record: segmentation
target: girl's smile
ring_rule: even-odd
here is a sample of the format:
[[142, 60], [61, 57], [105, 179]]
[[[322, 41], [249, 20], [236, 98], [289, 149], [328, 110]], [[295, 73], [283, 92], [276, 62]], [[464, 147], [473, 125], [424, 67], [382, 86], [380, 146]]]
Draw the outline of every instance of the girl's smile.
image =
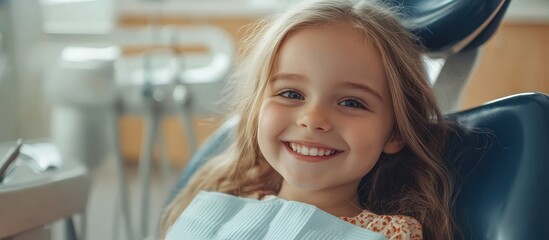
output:
[[283, 142], [287, 149], [289, 153], [299, 160], [310, 162], [318, 162], [327, 160], [332, 159], [339, 154], [343, 152], [343, 151], [327, 147], [326, 146], [314, 143], [307, 143], [291, 141], [292, 142]]

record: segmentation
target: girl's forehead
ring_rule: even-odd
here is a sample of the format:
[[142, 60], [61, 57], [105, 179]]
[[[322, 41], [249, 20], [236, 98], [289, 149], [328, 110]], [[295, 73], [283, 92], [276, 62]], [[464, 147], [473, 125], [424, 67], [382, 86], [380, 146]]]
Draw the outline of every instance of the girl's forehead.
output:
[[385, 81], [385, 70], [380, 53], [376, 47], [367, 40], [365, 36], [356, 29], [351, 23], [344, 22], [315, 26], [311, 26], [297, 30], [287, 37], [282, 44], [276, 56], [273, 66], [273, 74], [282, 72], [287, 73], [298, 73], [313, 77], [322, 75], [326, 77], [348, 76], [361, 77], [369, 79], [375, 79], [379, 81]]
[[[358, 52], [359, 51], [367, 47], [370, 51], [369, 55], [380, 55], [379, 48], [370, 35], [364, 28], [359, 27], [351, 21], [343, 20], [335, 22], [330, 22], [319, 24], [310, 24], [299, 26], [288, 32], [279, 45], [278, 49], [276, 49], [272, 68], [275, 69], [280, 60], [283, 53], [288, 48], [289, 42], [306, 42], [304, 46], [316, 45], [329, 41], [329, 44], [344, 47], [345, 45], [354, 46]], [[299, 49], [292, 49], [291, 51], [300, 50]], [[321, 53], [326, 51], [320, 51]]]
[[[341, 33], [345, 33], [353, 35], [358, 34], [362, 39], [366, 39], [368, 34], [364, 28], [349, 20], [340, 20], [338, 21], [328, 22], [310, 23], [299, 25], [294, 28], [286, 37], [285, 40], [303, 31], [337, 31]], [[347, 35], [342, 35], [339, 37], [347, 37]]]

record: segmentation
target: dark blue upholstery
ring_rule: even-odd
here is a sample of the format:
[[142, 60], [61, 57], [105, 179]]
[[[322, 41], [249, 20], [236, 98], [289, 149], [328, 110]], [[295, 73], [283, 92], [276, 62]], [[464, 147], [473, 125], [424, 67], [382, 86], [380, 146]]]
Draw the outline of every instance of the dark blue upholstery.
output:
[[[456, 239], [464, 238], [477, 240], [486, 239], [542, 239], [549, 236], [549, 208], [548, 204], [549, 194], [549, 96], [542, 93], [528, 93], [497, 100], [476, 108], [446, 116], [461, 125], [450, 138], [445, 159], [449, 167], [456, 176], [456, 190], [455, 213], [458, 224]], [[238, 121], [229, 121], [217, 130], [190, 161], [189, 164], [168, 201], [172, 199], [188, 181], [194, 172], [211, 157], [225, 149], [234, 138], [233, 133]]]
[[404, 14], [404, 25], [413, 33], [420, 38], [422, 45], [426, 47], [428, 51], [433, 53], [444, 52], [459, 43], [464, 41], [465, 45], [458, 51], [464, 51], [476, 48], [485, 43], [493, 34], [500, 24], [503, 16], [511, 0], [404, 0], [388, 0], [388, 5], [398, 6]]
[[549, 235], [549, 204], [549, 140], [549, 96], [539, 93], [517, 95], [495, 101], [473, 109], [447, 116], [465, 126], [477, 128], [474, 132], [462, 128], [448, 146], [446, 159], [457, 176], [456, 218], [466, 239], [546, 239]]

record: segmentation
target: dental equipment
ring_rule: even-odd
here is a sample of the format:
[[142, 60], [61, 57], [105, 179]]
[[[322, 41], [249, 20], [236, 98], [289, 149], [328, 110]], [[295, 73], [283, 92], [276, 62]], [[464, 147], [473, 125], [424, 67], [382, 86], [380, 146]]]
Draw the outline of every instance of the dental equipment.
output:
[[[0, 239], [27, 240], [25, 239], [51, 240], [51, 229], [49, 225], [57, 221], [65, 219], [66, 229], [68, 239], [76, 240], [85, 233], [85, 218], [82, 218], [79, 234], [74, 227], [73, 216], [77, 214], [84, 216], [86, 207], [90, 184], [90, 179], [86, 166], [75, 159], [62, 158], [58, 147], [46, 140], [32, 140], [24, 143], [20, 140], [16, 143], [11, 142], [5, 143], [0, 143], [0, 155], [7, 154], [4, 163], [10, 163], [11, 167], [5, 165], [1, 166], [5, 174], [4, 168], [9, 171], [9, 175], [2, 175], [3, 180], [0, 184]], [[36, 150], [39, 155], [48, 155], [50, 159], [55, 159], [60, 163], [57, 167], [42, 171], [36, 169], [20, 160], [24, 156], [23, 150], [26, 146]]]
[[[64, 152], [87, 163], [92, 167], [98, 164], [104, 155], [107, 143], [113, 147], [107, 149], [114, 151], [120, 189], [114, 217], [116, 225], [121, 214], [127, 238], [133, 240], [136, 235], [147, 235], [149, 205], [148, 201], [149, 184], [153, 149], [156, 144], [161, 142], [160, 122], [163, 116], [174, 113], [180, 115], [185, 129], [191, 155], [197, 144], [192, 118], [193, 114], [211, 116], [214, 112], [212, 108], [218, 100], [212, 96], [211, 92], [218, 92], [224, 88], [234, 54], [234, 45], [230, 36], [219, 28], [203, 25], [163, 28], [156, 30], [156, 44], [171, 47], [165, 51], [157, 50], [149, 51], [148, 57], [122, 55], [120, 47], [142, 46], [150, 44], [151, 29], [124, 30], [105, 36], [89, 35], [84, 39], [77, 36], [64, 36], [72, 42], [84, 41], [76, 45], [62, 49], [61, 60], [50, 72], [46, 84], [46, 91], [54, 106], [52, 114], [52, 137]], [[130, 217], [128, 192], [118, 126], [118, 120], [121, 115], [135, 115], [146, 113], [146, 128], [140, 155], [139, 177], [142, 187], [141, 218]], [[188, 45], [205, 47], [208, 52], [182, 54], [173, 50]], [[133, 232], [131, 218], [139, 219], [140, 233]], [[165, 155], [162, 155], [163, 173], [169, 167]], [[145, 97], [144, 90], [146, 81], [150, 92]], [[162, 64], [155, 64], [159, 58], [164, 58]], [[91, 145], [87, 148], [82, 148], [86, 142]], [[111, 44], [98, 44], [107, 41]]]
[[59, 168], [62, 164], [61, 155], [57, 148], [52, 148], [50, 143], [45, 143], [23, 144], [23, 139], [18, 139], [16, 145], [9, 150], [1, 161], [0, 164], [0, 184], [9, 176], [15, 165], [16, 160], [20, 159], [30, 167], [36, 173], [53, 170]]
[[46, 92], [53, 105], [51, 135], [52, 141], [58, 145], [63, 155], [81, 161], [91, 168], [97, 165], [106, 157], [106, 153], [113, 152], [116, 163], [119, 192], [117, 207], [122, 214], [125, 225], [126, 234], [129, 238], [133, 238], [133, 233], [129, 211], [129, 203], [128, 190], [124, 162], [119, 143], [117, 120], [121, 111], [120, 101], [117, 95], [114, 81], [115, 71], [114, 61], [119, 57], [119, 49], [109, 44], [83, 44], [87, 46], [65, 48], [61, 53], [61, 57], [57, 64], [51, 69], [46, 82]]
[[21, 139], [20, 138], [17, 142], [16, 146], [11, 148], [7, 153], [0, 163], [0, 184], [2, 183], [8, 174], [10, 169], [15, 161], [19, 155], [20, 151], [20, 149], [23, 143]]
[[[155, 40], [159, 43], [167, 43], [170, 49], [164, 52], [159, 50], [148, 52], [145, 58], [141, 58], [143, 68], [134, 67], [140, 62], [134, 59], [133, 68], [131, 59], [121, 60], [117, 79], [119, 86], [121, 98], [125, 104], [125, 113], [146, 112], [145, 140], [143, 140], [139, 166], [139, 172], [142, 185], [141, 213], [140, 217], [141, 237], [148, 236], [149, 186], [153, 145], [162, 139], [159, 122], [162, 117], [176, 112], [181, 116], [190, 154], [194, 153], [197, 145], [193, 122], [193, 115], [212, 115], [212, 106], [216, 105], [215, 99], [208, 93], [221, 91], [225, 85], [225, 80], [230, 70], [234, 48], [231, 38], [225, 33], [214, 27], [200, 25], [176, 28], [163, 28], [157, 30]], [[183, 54], [178, 50], [181, 45], [194, 45], [205, 46], [210, 51], [205, 60], [200, 54]], [[169, 163], [166, 158], [162, 155], [161, 164], [165, 176]], [[155, 57], [160, 58], [164, 57], [164, 64], [155, 64]], [[144, 89], [148, 84], [150, 87], [148, 95], [144, 95]], [[126, 44], [136, 44], [135, 38], [131, 38]], [[192, 63], [193, 59], [197, 60], [203, 64]]]
[[[140, 236], [143, 238], [147, 237], [149, 218], [149, 203], [150, 177], [153, 152], [155, 140], [159, 134], [159, 129], [161, 117], [161, 104], [164, 99], [154, 95], [154, 89], [151, 76], [147, 74], [144, 78], [143, 91], [142, 89], [143, 103], [147, 111], [145, 121], [145, 136], [143, 142], [141, 155], [138, 168], [142, 187], [141, 195]], [[147, 70], [146, 73], [152, 73], [150, 55], [145, 54], [144, 59], [144, 69]]]

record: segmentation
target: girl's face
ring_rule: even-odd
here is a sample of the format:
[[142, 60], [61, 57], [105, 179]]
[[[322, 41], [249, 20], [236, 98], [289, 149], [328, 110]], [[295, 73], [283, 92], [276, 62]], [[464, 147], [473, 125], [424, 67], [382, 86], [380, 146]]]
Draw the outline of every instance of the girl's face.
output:
[[300, 30], [287, 39], [283, 44], [274, 67], [274, 73], [268, 84], [259, 115], [258, 144], [264, 157], [284, 179], [283, 186], [308, 192], [341, 189], [351, 189], [355, 195], [358, 183], [374, 166], [382, 152], [397, 153], [403, 146], [402, 140], [392, 132], [395, 120], [392, 102], [380, 54], [372, 44], [368, 43], [362, 35], [349, 24], [341, 23], [309, 28]]

